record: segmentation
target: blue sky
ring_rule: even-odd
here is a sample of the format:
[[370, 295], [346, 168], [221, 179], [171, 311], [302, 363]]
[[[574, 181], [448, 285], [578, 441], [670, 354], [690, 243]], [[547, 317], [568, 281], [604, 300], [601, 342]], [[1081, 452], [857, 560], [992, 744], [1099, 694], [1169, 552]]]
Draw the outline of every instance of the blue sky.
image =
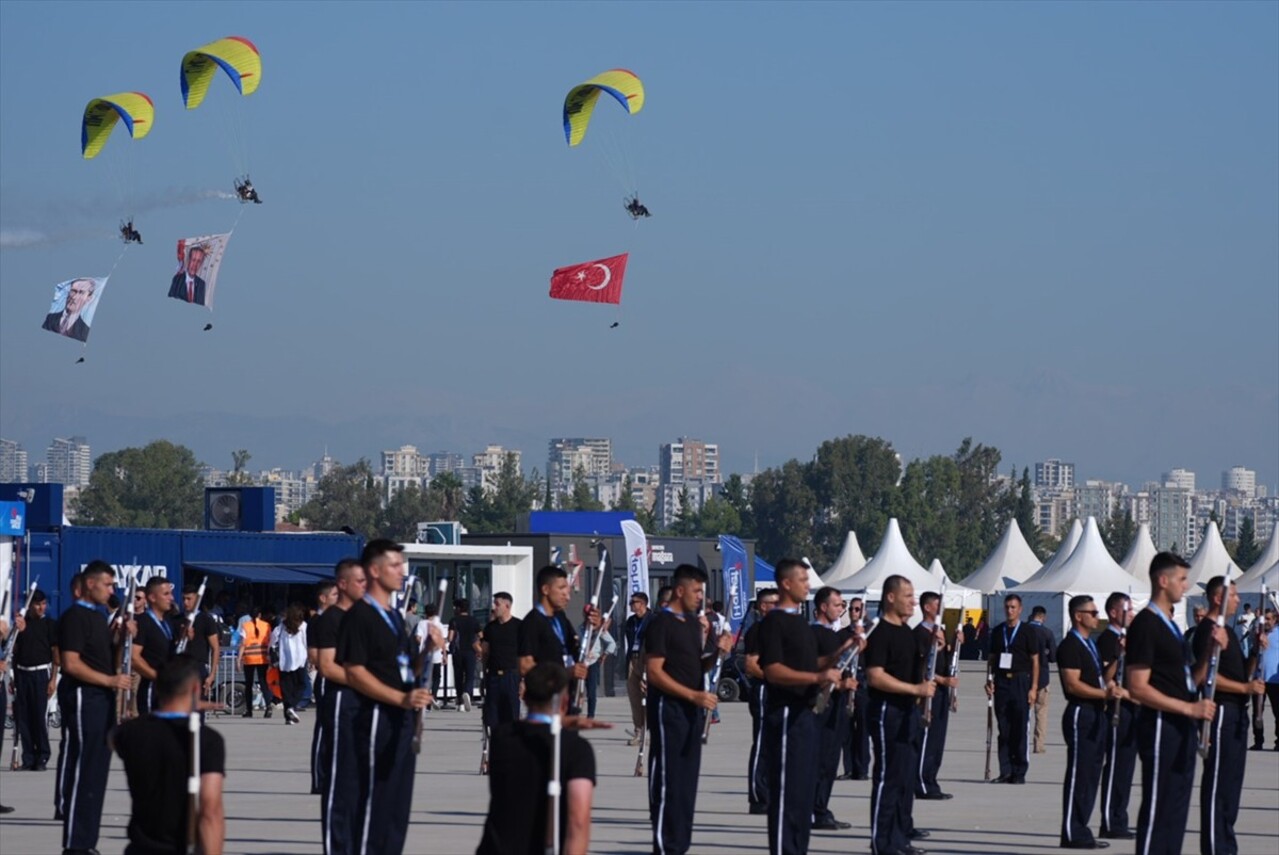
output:
[[[1142, 481], [1181, 465], [1213, 484], [1224, 467], [1245, 463], [1272, 485], [1279, 479], [1279, 4], [318, 4], [7, 3], [0, 11], [0, 431], [38, 453], [53, 434], [85, 433], [99, 450], [167, 435], [223, 466], [237, 446], [254, 451], [254, 464], [301, 466], [328, 449], [345, 460], [405, 442], [469, 452], [492, 440], [518, 446], [539, 466], [550, 435], [611, 435], [624, 461], [655, 463], [658, 443], [685, 434], [719, 441], [729, 470], [809, 456], [821, 439], [853, 432], [885, 435], [908, 457], [951, 451], [966, 434], [1003, 449], [1006, 465], [1054, 456], [1077, 462], [1079, 476]], [[229, 33], [253, 38], [265, 58], [261, 90], [240, 100], [221, 79], [200, 111], [182, 110], [177, 73], [183, 52]], [[147, 243], [121, 259], [97, 315], [85, 365], [79, 347], [38, 328], [56, 282], [109, 271], [121, 250], [109, 233], [130, 209]], [[78, 156], [79, 115], [88, 98], [127, 89], [147, 91], [158, 105], [154, 132], [87, 163]], [[599, 70], [630, 67], [646, 82], [646, 109], [629, 119], [607, 102], [580, 149], [567, 149], [559, 122], [563, 93]], [[176, 238], [226, 231], [242, 213], [220, 275], [215, 315], [166, 299]], [[548, 300], [546, 283], [553, 267], [630, 251], [621, 318], [611, 309]], [[634, 226], [621, 209], [622, 189], [599, 155], [619, 143], [654, 218]], [[240, 162], [227, 129], [243, 127], [250, 170], [266, 204], [249, 208], [199, 195], [227, 190]], [[11, 241], [39, 234], [46, 242], [16, 249]]]

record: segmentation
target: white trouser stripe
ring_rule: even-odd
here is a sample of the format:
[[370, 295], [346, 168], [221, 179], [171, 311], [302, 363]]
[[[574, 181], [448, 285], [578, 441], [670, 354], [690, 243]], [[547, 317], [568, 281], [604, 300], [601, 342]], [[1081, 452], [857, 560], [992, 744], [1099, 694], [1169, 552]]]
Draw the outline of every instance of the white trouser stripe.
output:
[[[1102, 826], [1111, 831], [1110, 821], [1111, 815], [1111, 802], [1114, 792], [1115, 767], [1117, 760], [1117, 749], [1119, 734], [1118, 726], [1109, 727], [1111, 738], [1111, 748], [1109, 758], [1109, 764], [1103, 809]], [[1120, 719], [1122, 723], [1122, 711], [1120, 711]], [[1116, 700], [1116, 704], [1121, 703]]]
[[1081, 709], [1077, 706], [1072, 719], [1072, 743], [1071, 762], [1069, 772], [1069, 789], [1066, 801], [1066, 809], [1063, 826], [1064, 837], [1069, 842], [1073, 841], [1071, 830], [1074, 797], [1079, 759], [1079, 714]]
[[364, 819], [360, 850], [361, 855], [367, 855], [367, 841], [370, 828], [371, 812], [375, 787], [376, 738], [378, 729], [380, 709], [378, 704], [374, 703], [373, 707], [369, 743], [368, 786], [368, 794], [364, 810]]
[[340, 732], [338, 725], [342, 694], [339, 692], [335, 695], [332, 726], [332, 753], [325, 810], [327, 819], [325, 826], [324, 853], [331, 853], [331, 837], [332, 809], [337, 778], [338, 750], [338, 743]]
[[779, 792], [776, 797], [776, 802], [778, 819], [777, 824], [777, 832], [776, 855], [783, 855], [783, 841], [785, 828], [783, 822], [785, 806], [785, 792], [787, 757], [787, 750], [789, 715], [789, 706], [783, 710], [783, 726], [782, 735]]
[[83, 701], [82, 688], [77, 687], [76, 692], [76, 716], [77, 756], [70, 801], [64, 812], [65, 829], [64, 836], [64, 848], [71, 848], [76, 804], [84, 755], [84, 745], [82, 720], [83, 708]]
[[884, 779], [889, 770], [886, 761], [886, 749], [885, 720], [887, 705], [883, 704], [878, 724], [879, 741], [878, 750], [878, 759], [881, 772], [879, 781], [876, 786], [875, 803], [875, 809], [872, 816], [871, 843], [872, 853], [879, 853], [876, 844], [880, 812], [883, 808], [883, 793]]
[[[925, 758], [927, 751], [927, 747], [930, 728], [926, 727], [923, 730], [923, 740], [921, 745], [918, 770], [919, 774], [919, 783], [921, 792], [927, 792], [927, 787], [924, 778], [924, 772]], [[931, 699], [926, 699], [925, 703], [931, 703]]]
[[664, 696], [658, 695], [659, 738], [662, 744], [660, 760], [656, 761], [660, 764], [660, 779], [659, 806], [655, 836], [659, 852], [664, 855], [663, 831], [666, 796], [667, 768], [667, 754], [669, 747], [665, 732], [664, 711]]
[[1221, 738], [1224, 722], [1224, 707], [1218, 705], [1216, 714], [1217, 718], [1214, 738], [1215, 742], [1211, 748], [1214, 754], [1208, 836], [1210, 852], [1214, 855], [1217, 851], [1216, 840], [1216, 821], [1219, 798], [1219, 776], [1221, 753]]
[[1152, 831], [1154, 827], [1154, 819], [1157, 812], [1157, 802], [1160, 772], [1160, 760], [1162, 736], [1162, 712], [1155, 712], [1156, 722], [1154, 741], [1154, 749], [1152, 783], [1150, 798], [1150, 810], [1148, 815], [1144, 818], [1146, 822], [1146, 838], [1145, 845], [1142, 851], [1142, 855], [1149, 855], [1151, 843]]

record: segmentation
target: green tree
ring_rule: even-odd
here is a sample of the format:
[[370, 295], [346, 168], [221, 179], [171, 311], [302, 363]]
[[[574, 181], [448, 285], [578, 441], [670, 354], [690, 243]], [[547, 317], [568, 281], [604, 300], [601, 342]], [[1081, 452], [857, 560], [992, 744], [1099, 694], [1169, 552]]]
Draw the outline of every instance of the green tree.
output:
[[692, 507], [686, 486], [678, 492], [678, 505], [675, 517], [669, 531], [673, 536], [696, 536], [698, 532], [698, 514]]
[[248, 485], [252, 483], [252, 478], [246, 470], [247, 465], [252, 456], [250, 452], [244, 449], [232, 451], [233, 465], [232, 472], [228, 474], [227, 481], [228, 485]]
[[72, 506], [77, 524], [89, 526], [152, 528], [200, 528], [203, 522], [203, 482], [199, 465], [191, 449], [161, 439], [141, 448], [127, 448], [101, 455], [95, 462], [88, 485]]
[[604, 509], [603, 504], [596, 499], [584, 468], [579, 466], [573, 471], [572, 489], [568, 504], [570, 510], [579, 511], [599, 511]]
[[1024, 467], [1021, 478], [1018, 484], [1017, 495], [1013, 515], [1027, 543], [1035, 554], [1042, 559], [1045, 553], [1042, 535], [1038, 523], [1036, 506], [1034, 501], [1028, 467]]
[[729, 504], [736, 513], [739, 520], [740, 537], [746, 539], [755, 537], [755, 529], [751, 510], [749, 489], [739, 474], [732, 474], [725, 482], [720, 494], [725, 502]]
[[633, 484], [631, 476], [627, 474], [624, 479], [619, 491], [618, 497], [612, 506], [611, 510], [618, 511], [636, 511], [636, 505], [633, 496]]
[[417, 535], [417, 524], [421, 522], [436, 521], [442, 519], [439, 494], [428, 489], [424, 491], [416, 484], [410, 484], [396, 492], [387, 503], [382, 514], [382, 520], [379, 530], [381, 536], [401, 542], [415, 542]]
[[1247, 571], [1261, 556], [1262, 550], [1256, 539], [1254, 522], [1251, 516], [1245, 515], [1243, 519], [1238, 526], [1238, 535], [1235, 553], [1235, 562], [1240, 569]]
[[892, 445], [881, 438], [855, 435], [825, 441], [821, 444], [811, 465], [807, 470], [807, 482], [816, 501], [812, 522], [816, 529], [809, 556], [815, 566], [824, 566], [835, 558], [849, 530], [855, 531], [860, 543], [871, 550], [875, 549], [886, 528], [897, 483], [903, 472]]
[[956, 573], [966, 574], [980, 566], [997, 542], [1000, 535], [1002, 490], [996, 479], [1001, 455], [998, 449], [974, 442], [970, 436], [963, 440], [953, 457], [959, 471], [959, 494], [957, 512], [962, 523], [957, 534], [956, 556], [951, 565]]
[[371, 537], [380, 532], [383, 521], [382, 499], [369, 460], [362, 458], [353, 465], [336, 467], [323, 477], [317, 485], [317, 494], [301, 508], [301, 516], [312, 530], [338, 531], [347, 526], [365, 537]]
[[938, 557], [946, 567], [959, 566], [963, 557], [960, 551], [960, 533], [963, 523], [959, 516], [961, 471], [953, 458], [938, 455], [908, 464], [893, 502], [894, 514], [899, 520], [907, 545], [916, 558], [925, 564]]
[[779, 467], [768, 469], [760, 473], [751, 481], [751, 505], [757, 539], [757, 553], [771, 562], [786, 557], [809, 556], [816, 566], [823, 566], [822, 561], [827, 557], [816, 552], [815, 525], [818, 515], [818, 498], [809, 481], [809, 465], [793, 459]]
[[722, 534], [742, 536], [743, 529], [741, 517], [735, 506], [722, 496], [718, 495], [707, 498], [696, 518], [696, 534], [702, 537], [713, 538]]
[[434, 477], [429, 483], [428, 490], [435, 497], [434, 501], [438, 501], [439, 515], [436, 519], [443, 521], [455, 521], [459, 519], [466, 502], [466, 492], [461, 481], [455, 473], [445, 471]]
[[1101, 534], [1109, 552], [1116, 562], [1122, 561], [1126, 555], [1136, 537], [1137, 527], [1129, 509], [1116, 506], [1109, 518], [1100, 525]]
[[462, 519], [467, 530], [474, 534], [511, 532], [515, 531], [517, 518], [530, 510], [539, 485], [531, 479], [525, 479], [520, 471], [514, 454], [508, 453], [503, 462], [492, 491], [486, 491], [478, 485], [469, 491]]

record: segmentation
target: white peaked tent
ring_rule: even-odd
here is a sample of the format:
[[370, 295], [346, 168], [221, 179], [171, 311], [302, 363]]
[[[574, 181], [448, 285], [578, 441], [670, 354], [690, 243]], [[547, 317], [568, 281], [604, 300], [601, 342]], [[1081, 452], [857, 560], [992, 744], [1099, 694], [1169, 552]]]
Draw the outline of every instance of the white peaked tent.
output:
[[[1069, 558], [1082, 538], [1084, 528], [1078, 519], [1075, 518], [1066, 536], [1062, 541], [1058, 549], [1042, 567], [1027, 579], [1023, 584], [1040, 580], [1052, 572]], [[1007, 588], [1000, 588], [999, 590], [1007, 590]]]
[[810, 588], [809, 599], [811, 599], [824, 584], [820, 576], [814, 568], [810, 560], [806, 557], [802, 557], [801, 560], [806, 567], [808, 572], [808, 580]]
[[853, 575], [864, 567], [867, 561], [861, 549], [855, 532], [850, 530], [847, 535], [842, 549], [834, 564], [821, 576], [824, 585], [838, 586], [839, 582]]
[[965, 586], [983, 593], [989, 593], [1010, 588], [1030, 578], [1041, 568], [1041, 562], [1028, 545], [1015, 519], [1010, 522], [998, 544], [982, 566], [963, 580]]
[[1041, 574], [1017, 587], [1014, 591], [1022, 597], [1024, 612], [1027, 617], [1034, 606], [1041, 605], [1048, 610], [1046, 623], [1059, 641], [1070, 628], [1070, 617], [1067, 611], [1068, 602], [1074, 596], [1082, 594], [1091, 595], [1099, 607], [1103, 607], [1106, 599], [1112, 592], [1131, 590], [1135, 606], [1149, 598], [1149, 584], [1128, 574], [1110, 555], [1102, 539], [1095, 518], [1089, 517], [1078, 543], [1068, 558], [1046, 575]]
[[[957, 609], [982, 609], [982, 592], [953, 581], [949, 577], [939, 559], [934, 558], [928, 569], [928, 573], [935, 578], [938, 585], [944, 580], [946, 584], [946, 592], [942, 608]], [[940, 594], [940, 588], [936, 588]]]
[[1192, 587], [1198, 585], [1201, 589], [1212, 577], [1226, 574], [1227, 567], [1232, 567], [1233, 563], [1223, 543], [1216, 523], [1210, 521], [1205, 532], [1202, 542], [1190, 560], [1189, 579], [1192, 586], [1191, 594], [1199, 593]]
[[868, 600], [879, 601], [884, 581], [891, 575], [901, 575], [910, 580], [917, 594], [937, 586], [938, 580], [930, 574], [911, 556], [902, 536], [897, 518], [892, 518], [889, 522], [879, 549], [874, 556], [861, 570], [839, 583], [840, 592], [864, 592]]
[[1250, 581], [1258, 576], [1268, 573], [1273, 566], [1279, 562], [1279, 531], [1276, 531], [1258, 560], [1248, 568], [1240, 582], [1242, 584], [1245, 579]]
[[1150, 563], [1158, 551], [1153, 542], [1148, 524], [1142, 523], [1139, 527], [1136, 535], [1121, 565], [1129, 574], [1148, 583]]
[[[1243, 602], [1250, 602], [1256, 608], [1261, 601], [1262, 584], [1265, 585], [1267, 594], [1279, 591], [1279, 560], [1264, 568], [1260, 568], [1255, 565], [1238, 581], [1238, 591]], [[1274, 607], [1273, 603], [1261, 603], [1261, 609]]]

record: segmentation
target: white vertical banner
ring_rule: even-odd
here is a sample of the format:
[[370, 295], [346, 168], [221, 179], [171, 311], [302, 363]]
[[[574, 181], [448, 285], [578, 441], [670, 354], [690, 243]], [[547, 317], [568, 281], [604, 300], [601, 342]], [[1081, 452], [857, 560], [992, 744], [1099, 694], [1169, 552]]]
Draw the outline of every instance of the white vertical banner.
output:
[[627, 574], [628, 596], [638, 592], [649, 593], [649, 578], [646, 535], [639, 523], [632, 520], [623, 520], [621, 526], [625, 540], [627, 560]]

